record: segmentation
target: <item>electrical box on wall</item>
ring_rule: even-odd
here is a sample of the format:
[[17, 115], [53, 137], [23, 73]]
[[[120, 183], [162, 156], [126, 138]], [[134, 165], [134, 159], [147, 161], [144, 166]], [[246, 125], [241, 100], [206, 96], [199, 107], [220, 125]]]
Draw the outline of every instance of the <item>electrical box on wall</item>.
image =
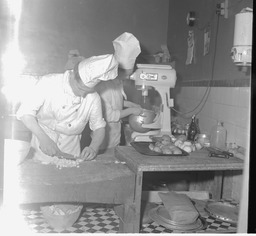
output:
[[251, 66], [252, 42], [252, 24], [253, 10], [249, 8], [244, 8], [240, 13], [236, 14], [235, 19], [234, 38], [233, 42], [233, 46], [231, 50], [231, 57], [234, 63], [238, 66]]

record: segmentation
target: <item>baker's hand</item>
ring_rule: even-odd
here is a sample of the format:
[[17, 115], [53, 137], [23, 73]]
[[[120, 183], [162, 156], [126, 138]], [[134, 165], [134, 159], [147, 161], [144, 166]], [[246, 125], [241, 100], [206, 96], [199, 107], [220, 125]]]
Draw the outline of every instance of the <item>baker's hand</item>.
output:
[[80, 156], [81, 159], [87, 161], [89, 161], [95, 158], [97, 154], [95, 150], [93, 148], [89, 147], [85, 147], [82, 152]]
[[52, 139], [48, 137], [43, 137], [45, 138], [40, 139], [40, 143], [39, 147], [44, 154], [45, 152], [45, 154], [50, 156], [54, 156], [61, 152], [57, 145]]

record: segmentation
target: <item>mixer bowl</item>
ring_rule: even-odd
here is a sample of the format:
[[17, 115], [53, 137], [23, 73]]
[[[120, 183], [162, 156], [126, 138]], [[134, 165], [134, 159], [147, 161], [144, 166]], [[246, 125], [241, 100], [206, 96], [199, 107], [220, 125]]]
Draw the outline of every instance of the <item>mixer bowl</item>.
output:
[[148, 124], [153, 123], [155, 116], [156, 118], [156, 113], [154, 111], [143, 109], [143, 113], [140, 115], [130, 115], [128, 120], [129, 122], [130, 127], [135, 131], [137, 132], [144, 133], [148, 132], [150, 129], [151, 128], [146, 128], [142, 127], [142, 124]]

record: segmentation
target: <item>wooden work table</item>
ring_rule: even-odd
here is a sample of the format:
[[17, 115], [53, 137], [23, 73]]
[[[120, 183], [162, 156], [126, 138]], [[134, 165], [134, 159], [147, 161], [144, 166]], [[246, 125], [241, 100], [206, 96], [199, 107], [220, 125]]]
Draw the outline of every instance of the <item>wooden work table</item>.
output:
[[212, 187], [216, 199], [221, 196], [223, 179], [222, 171], [230, 170], [243, 170], [243, 161], [235, 157], [228, 159], [208, 157], [206, 151], [202, 150], [192, 153], [188, 156], [177, 157], [153, 156], [146, 156], [139, 153], [132, 147], [124, 146], [120, 146], [115, 149], [111, 149], [104, 153], [97, 156], [95, 160], [81, 163], [79, 168], [75, 167], [58, 169], [53, 165], [44, 165], [29, 159], [22, 163], [18, 168], [18, 179], [20, 188], [16, 198], [20, 204], [39, 203], [64, 203], [62, 202], [98, 203], [115, 204], [114, 209], [120, 219], [120, 232], [129, 233], [138, 233], [140, 229], [141, 214], [140, 214], [142, 191], [143, 173], [147, 172], [176, 171], [211, 171], [215, 172], [214, 183]]
[[125, 164], [117, 160], [114, 155], [114, 149], [107, 150], [107, 152], [97, 156], [95, 160], [82, 162], [78, 168], [74, 167], [58, 169], [55, 165], [45, 165], [29, 159], [22, 163], [18, 168], [20, 189], [18, 194], [17, 192], [17, 200], [20, 204], [39, 203], [58, 203], [69, 202], [92, 203], [97, 203], [116, 204], [115, 209], [120, 218], [120, 232], [131, 233], [134, 227], [128, 222], [130, 218], [134, 218], [132, 209], [134, 201], [135, 177], [135, 173], [130, 170]]
[[153, 156], [143, 155], [137, 152], [133, 147], [125, 146], [120, 146], [116, 148], [115, 153], [116, 157], [121, 161], [125, 161], [128, 166], [136, 175], [135, 198], [135, 206], [136, 212], [133, 224], [135, 228], [134, 229], [135, 232], [139, 232], [140, 228], [140, 221], [141, 217], [140, 214], [142, 194], [143, 173], [148, 172], [161, 172], [166, 171], [170, 172], [185, 171], [211, 172], [215, 173], [211, 186], [208, 186], [208, 188], [212, 193], [214, 199], [219, 199], [222, 197], [224, 177], [224, 171], [243, 170], [243, 162], [241, 159], [234, 157], [228, 159], [224, 158], [208, 157], [208, 152], [205, 150], [196, 151], [189, 154], [189, 156]]

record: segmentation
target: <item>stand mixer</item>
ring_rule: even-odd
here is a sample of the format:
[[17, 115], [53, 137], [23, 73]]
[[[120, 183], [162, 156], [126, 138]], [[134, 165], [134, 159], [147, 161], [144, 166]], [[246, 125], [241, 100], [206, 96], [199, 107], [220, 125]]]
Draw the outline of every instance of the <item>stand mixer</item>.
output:
[[148, 90], [154, 88], [158, 92], [161, 97], [162, 104], [161, 105], [159, 115], [158, 113], [153, 123], [149, 124], [142, 124], [142, 128], [148, 128], [151, 130], [145, 133], [133, 132], [131, 136], [133, 141], [146, 141], [151, 142], [150, 136], [155, 135], [160, 136], [164, 134], [168, 134], [171, 135], [171, 113], [170, 108], [173, 107], [173, 99], [170, 99], [170, 88], [174, 88], [176, 83], [176, 71], [170, 65], [148, 64], [137, 64], [137, 70], [129, 77], [136, 82], [135, 83], [136, 89], [141, 90], [145, 102], [145, 99], [148, 95]]

